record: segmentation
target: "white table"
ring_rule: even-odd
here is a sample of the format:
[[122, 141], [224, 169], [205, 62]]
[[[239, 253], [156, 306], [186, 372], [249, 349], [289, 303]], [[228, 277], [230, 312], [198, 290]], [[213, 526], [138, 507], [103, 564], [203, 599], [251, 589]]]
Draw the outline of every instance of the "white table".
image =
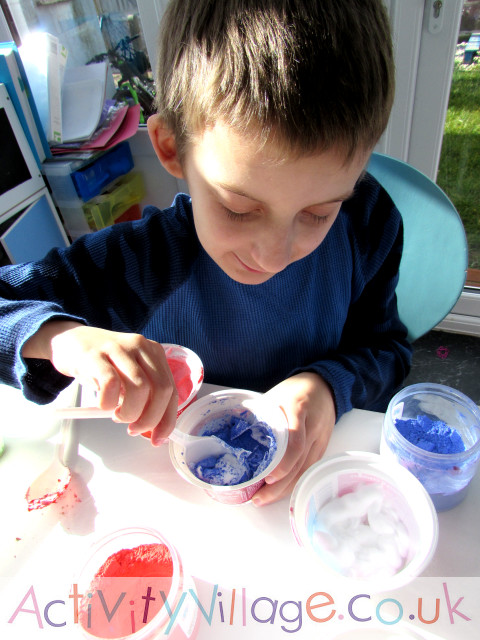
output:
[[[146, 439], [128, 437], [125, 427], [107, 419], [76, 421], [73, 426], [76, 443], [70, 463], [74, 474], [70, 490], [58, 503], [37, 511], [28, 512], [24, 495], [31, 481], [46, 467], [55, 454], [55, 440], [59, 425], [53, 418], [52, 407], [38, 407], [24, 400], [18, 392], [0, 385], [1, 425], [7, 449], [0, 459], [0, 482], [3, 507], [0, 529], [0, 639], [78, 638], [68, 597], [74, 577], [91, 544], [107, 533], [125, 527], [138, 526], [158, 529], [177, 549], [188, 573], [196, 581], [199, 597], [208, 614], [214, 593], [213, 585], [219, 585], [210, 625], [201, 614], [198, 638], [334, 638], [349, 630], [354, 638], [377, 638], [375, 629], [381, 629], [383, 638], [394, 638], [393, 631], [413, 634], [401, 636], [436, 640], [480, 638], [480, 474], [475, 478], [465, 501], [453, 510], [439, 514], [440, 535], [436, 555], [422, 576], [398, 591], [372, 595], [354, 585], [324, 577], [310, 555], [298, 547], [289, 526], [289, 498], [259, 509], [250, 504], [232, 507], [219, 504], [178, 476], [170, 463], [167, 446], [154, 449]], [[378, 451], [383, 414], [353, 409], [336, 425], [326, 455], [355, 450]], [[323, 623], [308, 616], [306, 604], [310, 595], [321, 592], [330, 595], [335, 604], [309, 610], [319, 619], [334, 611], [331, 619]], [[435, 619], [435, 598], [439, 598], [440, 617], [429, 625], [418, 620], [418, 598], [422, 598], [422, 619]], [[73, 386], [56, 401], [56, 405], [69, 405], [72, 401]], [[64, 626], [54, 628], [44, 620], [44, 609], [51, 602], [48, 619]], [[9, 623], [31, 586], [33, 590], [13, 620]], [[404, 613], [401, 622], [386, 624], [400, 617], [400, 605]], [[203, 394], [215, 389], [204, 384]], [[236, 605], [232, 615], [232, 598]]]

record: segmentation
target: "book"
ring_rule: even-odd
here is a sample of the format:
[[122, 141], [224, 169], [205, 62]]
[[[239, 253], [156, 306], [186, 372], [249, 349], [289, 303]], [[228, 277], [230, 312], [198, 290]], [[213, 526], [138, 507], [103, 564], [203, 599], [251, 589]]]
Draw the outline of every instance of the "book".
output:
[[5, 86], [7, 90], [35, 159], [39, 167], [46, 158], [51, 157], [50, 149], [42, 127], [39, 115], [18, 50], [14, 43], [0, 43], [0, 80]]
[[66, 70], [62, 90], [62, 139], [64, 143], [84, 140], [88, 140], [93, 134], [97, 128], [101, 118], [106, 95], [106, 88], [108, 67], [105, 61]]
[[32, 92], [34, 96], [42, 125], [48, 144], [62, 142], [62, 122], [61, 81], [62, 67], [65, 61], [66, 49], [61, 46], [57, 37], [47, 33], [33, 33], [26, 38], [19, 51]]

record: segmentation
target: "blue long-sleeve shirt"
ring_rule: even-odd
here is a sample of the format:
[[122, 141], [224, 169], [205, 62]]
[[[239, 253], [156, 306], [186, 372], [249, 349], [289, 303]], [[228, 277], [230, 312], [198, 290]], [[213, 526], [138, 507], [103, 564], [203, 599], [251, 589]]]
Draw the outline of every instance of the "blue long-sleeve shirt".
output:
[[190, 197], [180, 193], [171, 207], [163, 211], [148, 206], [141, 221], [116, 225], [81, 238], [66, 249], [53, 250], [41, 261], [2, 268], [0, 277], [0, 381], [23, 389], [25, 396], [38, 403], [49, 402], [72, 380], [58, 373], [48, 360], [22, 359], [21, 347], [48, 319], [70, 319], [111, 330], [140, 333], [155, 341], [182, 344], [198, 353], [204, 364], [206, 382], [264, 391], [298, 371], [317, 371], [330, 385], [334, 394], [338, 418], [353, 407], [382, 410], [408, 372], [412, 351], [397, 313], [395, 291], [402, 246], [402, 217], [377, 182], [368, 175], [358, 184], [355, 196], [345, 203], [323, 243], [310, 255], [294, 263], [261, 285], [244, 285], [231, 280], [202, 249], [195, 232]]

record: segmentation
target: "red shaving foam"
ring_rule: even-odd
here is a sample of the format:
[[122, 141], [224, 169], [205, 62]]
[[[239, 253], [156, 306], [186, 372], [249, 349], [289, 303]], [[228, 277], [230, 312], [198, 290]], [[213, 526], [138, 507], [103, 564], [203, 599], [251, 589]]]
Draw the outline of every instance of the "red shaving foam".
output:
[[95, 575], [96, 578], [111, 577], [172, 577], [173, 573], [173, 564], [170, 552], [166, 545], [159, 543], [154, 543], [136, 546], [135, 548], [121, 550], [110, 556], [99, 569]]
[[[134, 548], [121, 550], [108, 557], [98, 570], [88, 588], [83, 594], [79, 609], [79, 623], [92, 635], [101, 638], [123, 638], [144, 628], [146, 624], [150, 623], [164, 606], [164, 598], [168, 600], [173, 574], [173, 562], [168, 547], [160, 543], [138, 545]], [[159, 630], [152, 630], [152, 638], [157, 636]]]

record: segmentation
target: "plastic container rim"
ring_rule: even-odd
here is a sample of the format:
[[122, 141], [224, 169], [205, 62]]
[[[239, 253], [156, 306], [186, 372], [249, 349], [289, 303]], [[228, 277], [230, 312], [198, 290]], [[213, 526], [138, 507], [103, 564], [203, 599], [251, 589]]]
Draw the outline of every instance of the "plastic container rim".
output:
[[[314, 484], [314, 479], [320, 468], [325, 472], [320, 481], [323, 485], [332, 475], [353, 473], [367, 470], [358, 468], [362, 464], [367, 463], [372, 466], [368, 471], [383, 480], [388, 477], [396, 490], [404, 497], [406, 504], [412, 513], [409, 498], [409, 490], [417, 492], [429, 514], [431, 538], [429, 551], [420, 559], [415, 562], [415, 557], [410, 560], [407, 565], [395, 574], [387, 578], [367, 578], [360, 581], [381, 584], [380, 589], [388, 588], [397, 588], [407, 583], [419, 575], [427, 567], [434, 555], [438, 544], [439, 534], [439, 526], [437, 513], [431, 497], [417, 478], [401, 465], [395, 465], [394, 471], [380, 454], [358, 451], [348, 451], [316, 462], [299, 478], [293, 490], [290, 501], [290, 525], [297, 543], [308, 550], [322, 565], [331, 574], [350, 581], [360, 580], [345, 576], [325, 564], [312, 547], [303, 530], [297, 526], [296, 517], [298, 510], [297, 502], [302, 493], [306, 492], [311, 495]], [[336, 471], [333, 467], [346, 462], [349, 466]], [[401, 476], [401, 490], [394, 477]]]
[[[204, 375], [204, 370], [203, 363], [197, 353], [187, 347], [178, 344], [170, 343], [160, 343], [166, 352], [170, 348], [180, 350], [183, 352], [183, 359], [189, 363], [193, 361], [196, 365], [200, 373], [198, 380], [192, 380], [192, 390], [191, 392], [184, 402], [178, 405], [177, 414], [181, 412], [191, 403], [192, 399], [199, 391], [203, 383]], [[181, 358], [182, 354], [178, 354], [178, 356], [173, 356], [172, 360], [176, 357]], [[193, 372], [192, 366], [190, 367], [192, 374]]]
[[[144, 535], [149, 536], [157, 540], [168, 548], [171, 555], [173, 567], [172, 581], [167, 598], [168, 603], [173, 598], [176, 604], [177, 596], [183, 587], [183, 565], [180, 557], [176, 549], [165, 536], [155, 529], [150, 527], [140, 527], [128, 527], [116, 530], [106, 534], [95, 542], [89, 548], [89, 557], [84, 562], [80, 570], [77, 575], [78, 581], [92, 561], [95, 555], [112, 542], [125, 536], [133, 535], [140, 536]], [[157, 626], [162, 627], [171, 620], [165, 607], [162, 607], [158, 613], [142, 628], [128, 636], [128, 638], [141, 640], [146, 634], [150, 634], [151, 630]], [[103, 640], [82, 627], [81, 630], [84, 637], [100, 640]], [[119, 550], [128, 548], [133, 549], [136, 545], [130, 546], [127, 540], [123, 546], [119, 546]], [[122, 636], [118, 636], [117, 640], [123, 640]], [[100, 568], [102, 563], [99, 563], [97, 568]], [[91, 575], [90, 580], [95, 576]], [[103, 559], [106, 560], [108, 556]]]
[[[474, 454], [480, 453], [480, 408], [467, 396], [461, 392], [448, 386], [435, 383], [418, 383], [406, 387], [399, 391], [390, 401], [387, 408], [383, 422], [385, 436], [388, 434], [407, 451], [419, 458], [430, 461], [463, 461], [469, 458]], [[478, 424], [476, 428], [479, 432], [479, 436], [476, 442], [469, 448], [461, 452], [455, 453], [438, 453], [426, 451], [412, 443], [403, 436], [396, 427], [394, 422], [391, 418], [391, 412], [393, 407], [408, 396], [421, 394], [438, 395], [445, 394], [459, 402], [466, 405], [471, 412], [477, 418]], [[391, 448], [386, 437], [384, 442]]]
[[[285, 422], [287, 435], [280, 447], [277, 440], [277, 452], [270, 464], [266, 467], [262, 473], [245, 482], [234, 485], [213, 485], [205, 482], [196, 477], [189, 469], [187, 474], [183, 465], [179, 464], [175, 453], [178, 447], [174, 442], [170, 441], [169, 446], [170, 456], [173, 464], [178, 473], [185, 479], [193, 485], [208, 491], [218, 492], [220, 494], [235, 491], [239, 491], [256, 483], [263, 479], [278, 465], [286, 451], [288, 440], [288, 422], [286, 416], [281, 408], [277, 405], [272, 405], [273, 408], [278, 408], [278, 411], [283, 414]], [[192, 413], [197, 411], [207, 404], [213, 399], [219, 399], [223, 396], [234, 397], [238, 398], [238, 406], [244, 406], [243, 403], [258, 400], [263, 394], [256, 392], [240, 389], [227, 389], [210, 393], [195, 401], [192, 405], [188, 406], [179, 418], [177, 424], [177, 428], [182, 431], [182, 423], [189, 418]], [[245, 405], [246, 410], [250, 408]]]

